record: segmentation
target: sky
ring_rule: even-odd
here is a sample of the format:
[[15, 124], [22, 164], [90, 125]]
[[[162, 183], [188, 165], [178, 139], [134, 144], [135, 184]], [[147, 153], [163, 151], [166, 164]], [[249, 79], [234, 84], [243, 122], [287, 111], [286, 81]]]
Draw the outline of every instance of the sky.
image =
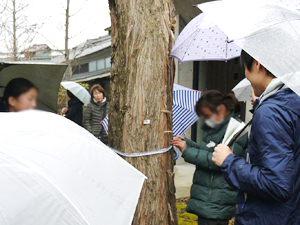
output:
[[[18, 1], [29, 5], [24, 14], [27, 15], [29, 23], [38, 23], [43, 24], [36, 37], [33, 44], [45, 44], [54, 49], [64, 49], [65, 27], [65, 9], [67, 0], [16, 0]], [[70, 37], [76, 36], [69, 40], [69, 47], [71, 48], [87, 40], [108, 34], [104, 29], [110, 26], [110, 20], [108, 0], [70, 0], [70, 15], [78, 13], [70, 18]], [[0, 48], [4, 48], [2, 43]], [[0, 0], [2, 2], [7, 0]]]

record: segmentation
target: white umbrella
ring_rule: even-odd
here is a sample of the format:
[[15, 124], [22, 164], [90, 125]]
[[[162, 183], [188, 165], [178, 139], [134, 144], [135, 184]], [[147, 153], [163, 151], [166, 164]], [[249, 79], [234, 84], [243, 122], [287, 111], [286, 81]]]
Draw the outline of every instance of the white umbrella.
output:
[[245, 78], [235, 86], [232, 90], [234, 93], [236, 97], [239, 101], [250, 101], [251, 99], [250, 94], [251, 96], [251, 84], [249, 80]]
[[188, 24], [182, 31], [178, 37], [172, 49], [170, 56], [177, 58], [180, 62], [197, 61], [202, 61], [215, 60], [224, 61], [232, 59], [240, 56], [241, 50], [235, 43], [231, 42], [223, 32], [202, 13], [196, 17], [191, 21]]
[[0, 139], [0, 225], [7, 225], [17, 224], [28, 225], [121, 225], [130, 225], [132, 221], [145, 176], [116, 154], [87, 131], [79, 126], [64, 118], [52, 113], [37, 111], [29, 111], [17, 113], [0, 113]]
[[64, 88], [68, 90], [82, 102], [86, 106], [90, 101], [91, 97], [89, 93], [84, 87], [77, 83], [72, 81], [63, 81], [65, 82], [61, 82], [61, 84]]
[[200, 4], [199, 7], [216, 24], [220, 27], [229, 38], [234, 40], [234, 42], [263, 65], [267, 69], [270, 71], [296, 93], [300, 95], [300, 44], [300, 13], [295, 10], [282, 5], [278, 5], [273, 2], [260, 0], [254, 0], [250, 1], [244, 0], [227, 0], [225, 1], [216, 1], [208, 3]]

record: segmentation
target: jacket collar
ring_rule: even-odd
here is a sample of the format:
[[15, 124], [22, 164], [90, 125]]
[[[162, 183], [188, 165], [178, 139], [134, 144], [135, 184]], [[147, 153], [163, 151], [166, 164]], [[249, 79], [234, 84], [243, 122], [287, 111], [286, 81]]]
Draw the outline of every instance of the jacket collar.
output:
[[107, 100], [105, 96], [102, 102], [98, 102], [93, 98], [92, 97], [91, 102], [97, 105], [101, 105], [105, 104]]
[[279, 91], [288, 87], [279, 79], [278, 78], [274, 78], [267, 87], [266, 89], [260, 97], [258, 101], [258, 106], [262, 104], [262, 102], [269, 98], [269, 97], [273, 95]]

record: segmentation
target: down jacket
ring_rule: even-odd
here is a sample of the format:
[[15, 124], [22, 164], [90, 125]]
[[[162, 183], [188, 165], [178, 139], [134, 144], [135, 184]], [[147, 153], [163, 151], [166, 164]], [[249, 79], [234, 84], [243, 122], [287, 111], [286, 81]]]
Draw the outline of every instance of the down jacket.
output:
[[[218, 128], [212, 129], [205, 125], [203, 126], [204, 136], [200, 145], [186, 139], [187, 143], [187, 147], [184, 151], [182, 156], [186, 162], [196, 165], [196, 170], [193, 179], [193, 184], [191, 188], [191, 196], [189, 202], [188, 202], [186, 211], [197, 215], [201, 217], [209, 219], [230, 220], [233, 216], [236, 209], [236, 203], [237, 189], [229, 186], [223, 177], [220, 168], [212, 162], [212, 154], [216, 145], [221, 143], [224, 137], [230, 118], [232, 117], [239, 121], [238, 115], [230, 114]], [[234, 153], [241, 157], [245, 157], [248, 138], [246, 134], [236, 142], [234, 146]], [[210, 145], [209, 142], [214, 142], [215, 145]]]
[[[109, 104], [106, 100], [106, 98], [104, 98], [104, 100], [100, 103], [101, 102], [96, 102], [92, 99], [90, 103], [87, 106], [84, 114], [83, 125], [84, 127], [96, 137], [98, 138], [102, 135], [102, 139], [101, 141], [105, 144], [109, 143], [108, 142], [108, 137], [105, 131], [100, 123], [108, 112], [109, 108]], [[102, 111], [106, 108], [106, 112]]]

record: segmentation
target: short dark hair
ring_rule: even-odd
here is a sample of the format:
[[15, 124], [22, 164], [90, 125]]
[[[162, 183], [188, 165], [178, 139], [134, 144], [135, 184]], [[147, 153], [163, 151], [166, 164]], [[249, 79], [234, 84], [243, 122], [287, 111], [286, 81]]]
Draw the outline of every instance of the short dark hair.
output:
[[1, 109], [0, 111], [6, 111], [8, 107], [8, 101], [9, 97], [13, 97], [16, 99], [21, 95], [28, 92], [32, 88], [37, 90], [38, 92], [38, 88], [30, 81], [24, 78], [15, 78], [8, 82], [8, 83], [5, 88], [1, 104]]
[[105, 91], [103, 87], [99, 84], [95, 84], [95, 86], [94, 84], [90, 90], [90, 94], [93, 98], [93, 93], [96, 89], [97, 90], [102, 93], [103, 93], [103, 96], [106, 97]]
[[238, 101], [234, 95], [235, 94], [230, 93], [226, 95], [223, 95], [220, 91], [216, 90], [209, 90], [211, 91], [206, 91], [197, 102], [195, 108], [195, 110], [198, 116], [201, 116], [201, 109], [205, 107], [212, 111], [212, 112], [216, 113], [219, 106], [223, 104], [226, 108], [227, 110], [231, 111], [231, 110], [235, 113], [239, 113], [241, 109], [240, 103]]
[[[254, 59], [251, 55], [249, 55], [246, 51], [242, 50], [240, 58], [241, 66], [245, 67], [250, 71], [251, 71]], [[274, 77], [274, 75], [268, 70], [264, 67], [266, 71], [266, 73], [269, 77], [270, 76]]]
[[8, 103], [9, 96], [10, 97], [18, 98], [21, 95], [27, 92], [32, 88], [38, 90], [38, 88], [30, 81], [24, 78], [14, 78], [16, 79], [12, 79], [6, 86], [3, 97], [5, 102]]

